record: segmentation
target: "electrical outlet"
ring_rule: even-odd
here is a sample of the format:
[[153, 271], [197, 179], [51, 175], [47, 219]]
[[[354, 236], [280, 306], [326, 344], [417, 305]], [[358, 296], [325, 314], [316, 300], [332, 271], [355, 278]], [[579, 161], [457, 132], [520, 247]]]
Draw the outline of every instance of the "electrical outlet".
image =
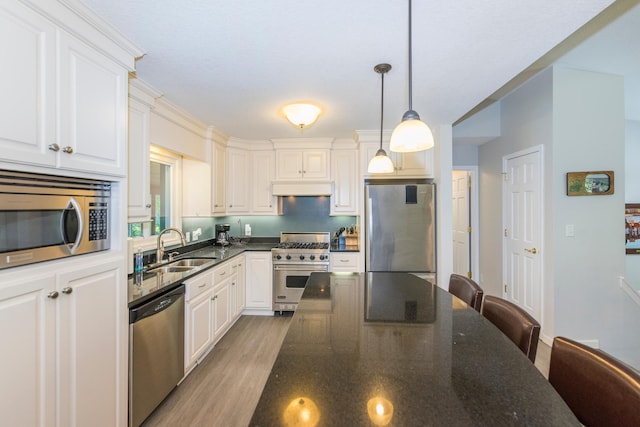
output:
[[244, 231], [245, 236], [250, 236], [251, 234], [251, 228], [250, 224], [245, 224], [245, 233]]

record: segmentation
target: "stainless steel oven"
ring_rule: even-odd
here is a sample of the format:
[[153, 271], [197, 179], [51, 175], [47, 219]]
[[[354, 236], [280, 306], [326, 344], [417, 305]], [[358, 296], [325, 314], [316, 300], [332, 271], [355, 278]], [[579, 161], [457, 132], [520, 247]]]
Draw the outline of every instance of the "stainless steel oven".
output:
[[110, 204], [111, 182], [0, 170], [0, 269], [109, 249], [110, 245]]
[[274, 265], [273, 281], [274, 285], [274, 292], [273, 311], [295, 311], [296, 307], [300, 300], [307, 281], [312, 272], [328, 272], [328, 264], [326, 265]]
[[329, 268], [329, 250], [330, 234], [326, 232], [318, 232], [314, 233], [304, 232], [295, 233], [283, 232], [280, 238], [280, 242], [276, 248], [272, 249], [273, 273], [273, 297], [272, 310], [277, 311], [295, 311], [300, 300], [309, 276], [314, 272], [327, 272]]

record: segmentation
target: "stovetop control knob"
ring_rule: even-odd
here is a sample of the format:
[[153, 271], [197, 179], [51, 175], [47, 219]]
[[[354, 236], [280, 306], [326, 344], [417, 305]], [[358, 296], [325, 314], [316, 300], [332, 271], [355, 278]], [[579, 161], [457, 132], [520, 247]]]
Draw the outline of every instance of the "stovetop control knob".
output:
[[325, 259], [325, 255], [320, 255], [319, 258], [320, 260], [324, 260]]
[[286, 259], [289, 260], [291, 259], [291, 255], [286, 255]]
[[300, 260], [304, 260], [305, 258], [305, 256], [304, 255], [300, 255], [299, 259], [300, 257]]
[[279, 260], [283, 257], [280, 255], [276, 255], [276, 259]]
[[310, 255], [310, 259], [313, 260], [315, 260], [315, 255]]

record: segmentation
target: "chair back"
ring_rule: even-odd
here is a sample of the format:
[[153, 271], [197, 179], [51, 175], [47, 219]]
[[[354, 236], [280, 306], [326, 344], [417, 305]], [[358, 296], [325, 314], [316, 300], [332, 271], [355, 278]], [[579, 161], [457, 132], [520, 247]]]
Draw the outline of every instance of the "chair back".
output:
[[640, 373], [604, 352], [563, 337], [555, 337], [550, 358], [549, 381], [574, 413], [581, 423], [587, 426], [602, 426], [606, 425], [627, 426], [640, 426]]
[[540, 325], [536, 320], [520, 307], [508, 301], [498, 297], [486, 295], [483, 300], [481, 312], [483, 316], [493, 323], [497, 327], [520, 348], [520, 349], [533, 363], [535, 360], [540, 330]]
[[457, 274], [451, 274], [449, 284], [449, 292], [457, 297], [471, 307], [480, 312], [483, 295], [483, 290], [475, 281], [465, 276]]

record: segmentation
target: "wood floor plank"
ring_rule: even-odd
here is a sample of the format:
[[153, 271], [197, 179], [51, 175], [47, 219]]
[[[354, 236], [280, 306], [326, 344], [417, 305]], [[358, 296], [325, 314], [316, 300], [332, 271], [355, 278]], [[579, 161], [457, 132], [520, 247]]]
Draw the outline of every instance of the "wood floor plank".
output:
[[206, 426], [246, 427], [249, 423], [290, 323], [291, 316], [242, 316], [219, 342], [209, 354], [151, 415], [144, 423], [143, 427]]

